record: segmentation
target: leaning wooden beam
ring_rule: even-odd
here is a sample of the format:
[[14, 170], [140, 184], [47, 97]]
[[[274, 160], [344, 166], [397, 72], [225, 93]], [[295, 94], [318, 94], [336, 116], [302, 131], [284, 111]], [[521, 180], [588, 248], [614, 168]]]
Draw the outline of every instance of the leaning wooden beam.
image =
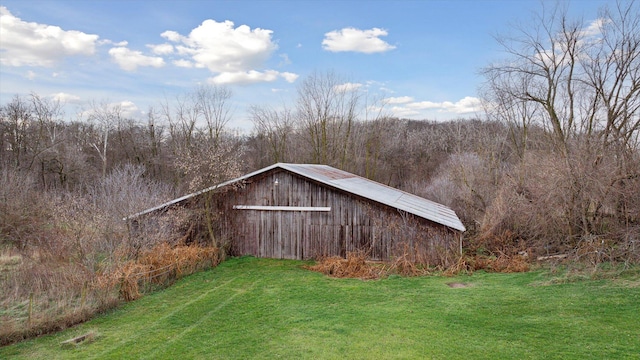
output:
[[62, 342], [59, 344], [63, 347], [71, 347], [77, 345], [86, 341], [89, 342], [95, 337], [95, 334], [92, 330], [91, 332], [84, 334], [68, 340]]
[[549, 260], [554, 259], [563, 259], [568, 257], [568, 255], [566, 254], [559, 254], [557, 255], [544, 256], [540, 256], [536, 259], [539, 261]]

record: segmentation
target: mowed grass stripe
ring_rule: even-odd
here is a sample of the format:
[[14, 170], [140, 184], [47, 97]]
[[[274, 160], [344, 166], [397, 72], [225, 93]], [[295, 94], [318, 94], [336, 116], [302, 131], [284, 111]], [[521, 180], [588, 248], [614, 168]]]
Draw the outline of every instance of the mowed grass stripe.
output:
[[222, 309], [234, 301], [236, 297], [251, 291], [259, 281], [255, 281], [249, 288], [245, 289], [235, 290], [235, 293], [228, 297], [210, 310], [206, 312], [203, 316], [199, 315], [199, 320], [193, 322], [179, 333], [172, 336], [169, 340], [164, 342], [162, 345], [157, 347], [152, 351], [140, 358], [142, 359], [155, 359], [158, 355], [166, 351], [166, 349], [178, 341], [184, 340], [185, 336], [186, 335], [200, 328], [207, 328], [202, 325], [211, 319], [212, 315], [219, 312]]
[[[178, 296], [175, 300], [173, 308], [164, 315], [154, 320], [148, 322], [144, 321], [147, 318], [154, 316], [153, 308], [149, 308], [144, 311], [147, 315], [138, 321], [132, 323], [140, 326], [128, 329], [120, 334], [123, 338], [112, 347], [89, 358], [100, 359], [108, 357], [124, 347], [130, 352], [132, 346], [142, 351], [147, 348], [152, 348], [164, 342], [162, 335], [172, 328], [171, 323], [176, 322], [181, 325], [186, 319], [183, 314], [187, 312], [191, 312], [191, 308], [200, 302], [206, 301], [216, 291], [220, 291], [233, 282], [237, 278], [231, 278], [218, 285], [203, 291], [200, 295], [193, 297], [186, 291], [181, 294], [186, 296]], [[142, 342], [136, 341], [143, 336], [146, 340]], [[218, 293], [214, 298], [219, 298]], [[171, 321], [171, 319], [176, 319], [176, 321]], [[187, 300], [190, 296], [191, 300]], [[152, 336], [155, 332], [156, 336]]]

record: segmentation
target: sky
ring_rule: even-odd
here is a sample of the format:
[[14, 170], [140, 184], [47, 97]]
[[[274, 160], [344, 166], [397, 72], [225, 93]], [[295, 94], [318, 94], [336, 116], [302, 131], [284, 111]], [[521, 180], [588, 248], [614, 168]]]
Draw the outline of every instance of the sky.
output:
[[[126, 116], [142, 120], [150, 107], [158, 108], [161, 102], [185, 95], [202, 85], [226, 86], [233, 92], [231, 129], [251, 131], [248, 109], [252, 106], [294, 106], [298, 88], [304, 79], [314, 74], [335, 73], [344, 83], [344, 87], [360, 91], [372, 100], [383, 101], [385, 112], [401, 118], [441, 121], [459, 118], [481, 117], [483, 113], [478, 93], [483, 81], [480, 69], [505, 57], [494, 37], [512, 32], [513, 26], [530, 24], [543, 7], [554, 7], [555, 1], [525, 0], [368, 0], [283, 1], [123, 0], [98, 1], [88, 0], [0, 0], [0, 104], [6, 104], [13, 96], [34, 93], [64, 102], [66, 118], [72, 118], [92, 103], [119, 104]], [[611, 0], [575, 0], [561, 3], [568, 7], [570, 16], [589, 24], [597, 20], [599, 9]]]

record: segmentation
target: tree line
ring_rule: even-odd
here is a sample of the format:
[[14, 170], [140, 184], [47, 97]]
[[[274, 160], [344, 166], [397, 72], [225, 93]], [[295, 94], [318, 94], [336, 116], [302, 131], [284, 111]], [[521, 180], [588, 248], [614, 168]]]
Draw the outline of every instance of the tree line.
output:
[[[640, 228], [640, 19], [636, 2], [630, 1], [604, 8], [593, 24], [570, 18], [560, 6], [543, 10], [531, 25], [519, 25], [497, 40], [507, 55], [503, 62], [492, 63], [482, 69], [485, 79], [481, 93], [486, 109], [487, 117], [439, 122], [400, 119], [388, 115], [383, 100], [369, 98], [365, 92], [345, 87], [345, 79], [330, 71], [313, 73], [300, 82], [295, 99], [279, 107], [255, 104], [248, 111], [254, 126], [250, 134], [237, 134], [230, 130], [234, 95], [227, 86], [205, 85], [149, 108], [144, 119], [129, 119], [118, 104], [91, 102], [72, 120], [65, 119], [62, 103], [38, 94], [17, 95], [0, 107], [0, 159], [3, 203], [0, 227], [3, 243], [29, 245], [27, 228], [39, 233], [29, 218], [47, 208], [30, 209], [28, 198], [80, 198], [101, 210], [114, 209], [108, 216], [118, 222], [122, 217], [184, 193], [203, 188], [277, 162], [324, 163], [446, 204], [458, 213], [469, 230], [466, 236], [468, 249], [496, 254], [527, 251], [534, 254], [568, 253], [593, 261], [624, 259], [638, 261]], [[35, 207], [48, 202], [41, 199], [31, 202]], [[122, 204], [113, 204], [115, 198], [121, 198]]]

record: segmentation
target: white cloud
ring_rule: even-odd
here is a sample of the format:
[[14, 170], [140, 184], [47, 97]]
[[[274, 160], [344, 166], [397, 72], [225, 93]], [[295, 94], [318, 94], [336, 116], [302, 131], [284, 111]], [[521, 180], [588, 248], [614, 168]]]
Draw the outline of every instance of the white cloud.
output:
[[191, 61], [183, 59], [179, 59], [179, 60], [172, 61], [175, 66], [186, 68], [193, 68], [194, 66], [194, 65]]
[[176, 47], [178, 54], [189, 57], [196, 67], [205, 67], [215, 73], [235, 73], [244, 72], [258, 68], [269, 58], [277, 46], [271, 39], [272, 31], [258, 28], [252, 29], [246, 25], [241, 25], [234, 29], [234, 23], [230, 21], [218, 22], [209, 19], [204, 21], [201, 25], [191, 31], [188, 36], [184, 36], [174, 31], [164, 31], [161, 36], [172, 42], [177, 43]]
[[28, 72], [27, 70], [26, 78], [30, 80], [31, 80], [35, 79], [37, 75], [36, 74], [34, 71], [29, 70]]
[[[158, 45], [146, 45], [159, 55], [173, 55], [169, 57], [175, 66], [185, 68], [205, 68], [214, 74], [207, 82], [217, 84], [248, 84], [262, 82], [271, 82], [281, 79], [291, 83], [295, 81], [299, 75], [288, 72], [281, 72], [274, 70], [265, 70], [264, 65], [278, 47], [272, 40], [272, 30], [258, 28], [252, 29], [246, 25], [235, 26], [232, 21], [219, 22], [209, 19], [204, 21], [187, 35], [183, 35], [175, 31], [169, 30], [163, 32], [160, 36], [171, 42]], [[290, 61], [287, 54], [281, 54], [280, 66], [289, 65]]]
[[340, 93], [345, 92], [354, 91], [358, 89], [364, 85], [360, 83], [353, 83], [347, 82], [349, 83], [346, 83], [334, 86], [335, 91]]
[[455, 103], [447, 106], [444, 108], [452, 112], [459, 114], [478, 112], [482, 110], [482, 103], [480, 99], [475, 97], [471, 97], [467, 96]]
[[161, 55], [165, 55], [172, 54], [174, 51], [173, 45], [166, 43], [162, 44], [154, 45], [147, 45], [152, 51], [154, 54]]
[[299, 76], [298, 74], [287, 72], [281, 72], [280, 75], [283, 78], [288, 82], [291, 83], [295, 82]]
[[388, 111], [391, 113], [395, 116], [401, 118], [409, 118], [418, 115], [420, 115], [420, 112], [415, 110], [410, 109], [405, 107], [398, 106], [394, 106]]
[[406, 108], [417, 110], [437, 110], [441, 112], [448, 112], [458, 114], [462, 114], [476, 112], [480, 111], [482, 108], [480, 99], [473, 97], [466, 97], [454, 103], [449, 101], [441, 102], [421, 101], [423, 102], [414, 102], [406, 104]]
[[53, 100], [58, 101], [62, 103], [68, 103], [79, 104], [81, 100], [81, 98], [80, 97], [75, 95], [62, 92], [61, 92], [50, 95], [50, 96]]
[[79, 55], [91, 55], [95, 53], [95, 49], [99, 36], [72, 30], [66, 31], [57, 26], [53, 26], [31, 22], [26, 22], [16, 17], [4, 6], [0, 6], [0, 33], [2, 37], [0, 44], [0, 64], [8, 66], [29, 66], [50, 67], [66, 56]]
[[386, 104], [393, 105], [389, 110], [394, 116], [401, 117], [427, 116], [427, 112], [434, 111], [438, 113], [454, 115], [456, 116], [461, 115], [481, 112], [483, 109], [480, 99], [473, 97], [466, 97], [456, 102], [447, 101], [441, 102], [423, 101], [415, 102], [412, 97], [406, 96], [401, 97], [389, 98], [384, 100]]
[[144, 55], [139, 51], [131, 50], [125, 47], [114, 47], [109, 50], [109, 54], [118, 65], [123, 69], [127, 71], [135, 71], [140, 66], [149, 66], [157, 68], [164, 66], [165, 64], [164, 60], [160, 57], [153, 57]]
[[90, 108], [86, 109], [78, 114], [79, 118], [90, 119], [95, 115], [100, 112], [110, 112], [119, 114], [123, 118], [138, 119], [145, 113], [139, 109], [135, 103], [129, 100], [123, 100], [123, 101], [95, 104], [92, 103]]
[[440, 102], [422, 101], [420, 102], [413, 102], [406, 105], [409, 108], [421, 110], [436, 109], [443, 109], [445, 105], [445, 103], [449, 103], [450, 105], [450, 102]]
[[112, 104], [112, 105], [119, 106], [122, 112], [122, 115], [126, 118], [134, 118], [138, 117], [141, 113], [137, 106], [131, 101], [126, 100], [124, 101], [120, 101], [122, 102]]
[[582, 30], [582, 34], [585, 36], [590, 37], [600, 35], [602, 32], [602, 28], [607, 24], [611, 22], [611, 20], [607, 18], [599, 18], [597, 19], [592, 21], [587, 27]]
[[182, 41], [183, 37], [178, 33], [174, 31], [167, 30], [161, 34], [161, 36], [173, 42], [178, 42]]
[[383, 29], [375, 28], [368, 30], [362, 30], [350, 27], [339, 30], [336, 30], [326, 33], [323, 42], [322, 40], [323, 49], [334, 52], [345, 52], [349, 51], [366, 53], [368, 54], [388, 51], [396, 48], [378, 37], [388, 35], [387, 31]]
[[279, 78], [283, 78], [288, 82], [293, 82], [298, 78], [297, 74], [285, 72], [280, 72], [273, 70], [267, 70], [263, 72], [251, 70], [250, 71], [224, 72], [209, 79], [208, 82], [215, 84], [248, 84], [262, 82], [273, 82]]
[[408, 96], [403, 96], [401, 97], [392, 97], [386, 98], [382, 101], [387, 104], [404, 104], [412, 102], [415, 98]]
[[128, 41], [125, 41], [115, 42], [111, 40], [107, 39], [102, 39], [104, 40], [100, 40], [96, 43], [99, 45], [111, 45], [115, 47], [125, 47], [128, 45]]

